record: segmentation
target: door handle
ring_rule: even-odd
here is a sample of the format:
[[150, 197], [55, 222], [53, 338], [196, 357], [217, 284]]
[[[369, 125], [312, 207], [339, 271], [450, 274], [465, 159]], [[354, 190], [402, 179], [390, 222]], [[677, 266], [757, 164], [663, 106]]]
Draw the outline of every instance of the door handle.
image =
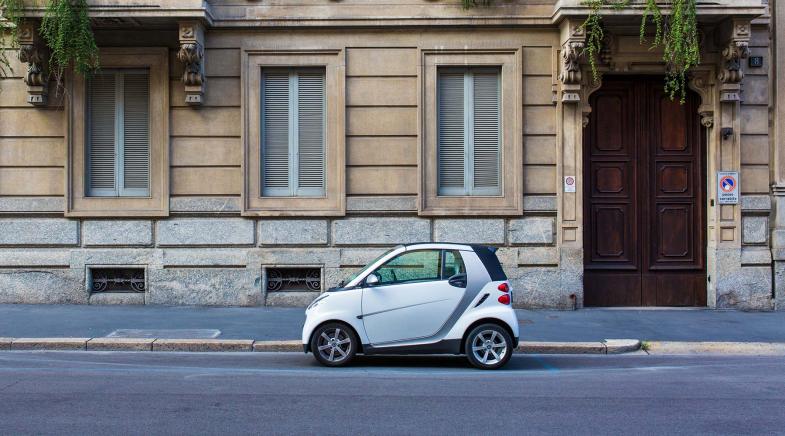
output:
[[461, 288], [465, 288], [467, 285], [467, 278], [466, 274], [458, 274], [453, 276], [448, 279], [448, 284], [455, 287]]

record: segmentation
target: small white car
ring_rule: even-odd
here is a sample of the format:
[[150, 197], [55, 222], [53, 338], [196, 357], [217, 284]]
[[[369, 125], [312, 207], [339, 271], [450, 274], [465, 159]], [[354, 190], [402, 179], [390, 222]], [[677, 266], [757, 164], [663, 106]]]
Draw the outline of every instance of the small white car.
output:
[[447, 243], [420, 243], [395, 247], [371, 262], [350, 278], [346, 284], [323, 293], [308, 306], [302, 336], [304, 351], [313, 353], [317, 361], [327, 366], [342, 366], [352, 361], [356, 354], [465, 354], [472, 365], [482, 369], [497, 369], [507, 363], [519, 342], [519, 326], [515, 312], [512, 308], [512, 290], [493, 248], [484, 246]]

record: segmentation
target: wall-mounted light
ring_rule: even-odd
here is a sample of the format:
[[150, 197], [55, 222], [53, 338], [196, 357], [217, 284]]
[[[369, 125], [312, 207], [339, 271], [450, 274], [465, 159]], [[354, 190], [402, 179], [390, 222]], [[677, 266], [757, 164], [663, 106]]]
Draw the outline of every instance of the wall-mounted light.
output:
[[733, 135], [733, 128], [727, 127], [723, 128], [722, 127], [720, 133], [723, 140], [727, 140], [729, 138]]

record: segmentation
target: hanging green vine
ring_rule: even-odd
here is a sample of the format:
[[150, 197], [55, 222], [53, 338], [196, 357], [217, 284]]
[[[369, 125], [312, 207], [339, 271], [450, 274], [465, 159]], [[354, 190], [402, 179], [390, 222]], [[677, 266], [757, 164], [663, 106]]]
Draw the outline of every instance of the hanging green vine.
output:
[[606, 7], [610, 7], [615, 10], [619, 10], [629, 5], [630, 0], [586, 0], [584, 3], [590, 10], [589, 14], [580, 27], [587, 34], [586, 38], [585, 53], [588, 58], [593, 78], [595, 82], [599, 81], [600, 74], [598, 68], [598, 58], [604, 42], [605, 36], [604, 28], [602, 22], [601, 8]]
[[[662, 0], [671, 11], [667, 14], [663, 14], [661, 7], [657, 0], [646, 0], [640, 27], [640, 43], [646, 43], [646, 32], [650, 19], [655, 28], [655, 36], [651, 44], [652, 48], [663, 46], [663, 59], [667, 68], [665, 80], [665, 90], [672, 100], [678, 96], [683, 104], [686, 98], [687, 75], [691, 69], [700, 64], [700, 51], [697, 26], [696, 0]], [[602, 24], [601, 11], [605, 6], [620, 9], [629, 5], [630, 0], [587, 0], [583, 3], [591, 10], [581, 27], [586, 30], [587, 38], [586, 52], [595, 82], [599, 80], [600, 74], [597, 66], [598, 58], [605, 36]]]
[[[86, 0], [47, 0], [44, 14], [39, 31], [50, 50], [49, 67], [50, 74], [61, 89], [65, 72], [71, 66], [79, 75], [88, 75], [96, 70], [99, 66], [99, 52], [92, 30], [88, 13], [88, 6]], [[0, 0], [0, 9], [5, 26], [4, 45], [14, 48], [18, 48], [18, 29], [23, 20], [22, 16], [23, 0]], [[0, 76], [6, 77], [11, 73], [7, 47], [6, 50], [0, 50]]]
[[62, 85], [65, 71], [70, 65], [79, 75], [88, 75], [99, 68], [99, 53], [90, 22], [86, 0], [48, 0], [44, 16], [39, 31], [51, 50], [50, 61], [50, 71], [58, 85]]
[[0, 77], [7, 77], [11, 72], [11, 65], [8, 56], [9, 49], [17, 48], [18, 44], [18, 37], [17, 32], [22, 20], [21, 16], [22, 0], [0, 0], [0, 14], [5, 22], [0, 21], [0, 26], [3, 26], [3, 31], [1, 35], [3, 44], [0, 47]]
[[678, 93], [681, 103], [685, 102], [686, 97], [687, 75], [690, 69], [700, 64], [700, 54], [699, 39], [697, 27], [697, 13], [695, 0], [672, 0], [669, 22], [665, 29], [662, 42], [664, 53], [663, 57], [668, 67], [665, 82], [665, 89], [673, 100]]
[[462, 0], [462, 2], [463, 8], [467, 9], [478, 6], [486, 6], [490, 4], [491, 0]]
[[[700, 51], [697, 24], [696, 0], [644, 0], [640, 30], [640, 44], [647, 43], [646, 37], [648, 25], [654, 24], [655, 33], [651, 48], [662, 47], [664, 61], [666, 65], [665, 90], [672, 100], [678, 96], [682, 104], [686, 98], [687, 77], [691, 69], [700, 64]], [[588, 60], [595, 84], [600, 79], [599, 58], [605, 39], [605, 32], [602, 20], [602, 9], [621, 10], [631, 5], [632, 0], [583, 0], [583, 4], [590, 10], [580, 28], [586, 32], [586, 41], [584, 52]], [[464, 8], [487, 5], [493, 0], [461, 0]], [[663, 8], [670, 9], [667, 14], [663, 14]]]

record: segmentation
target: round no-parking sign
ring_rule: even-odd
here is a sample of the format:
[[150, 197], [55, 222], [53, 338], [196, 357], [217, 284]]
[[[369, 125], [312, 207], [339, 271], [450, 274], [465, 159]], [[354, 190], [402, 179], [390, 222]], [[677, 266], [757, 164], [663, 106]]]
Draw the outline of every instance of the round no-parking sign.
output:
[[738, 204], [739, 200], [739, 191], [738, 172], [717, 172], [718, 186], [718, 200], [719, 204]]

